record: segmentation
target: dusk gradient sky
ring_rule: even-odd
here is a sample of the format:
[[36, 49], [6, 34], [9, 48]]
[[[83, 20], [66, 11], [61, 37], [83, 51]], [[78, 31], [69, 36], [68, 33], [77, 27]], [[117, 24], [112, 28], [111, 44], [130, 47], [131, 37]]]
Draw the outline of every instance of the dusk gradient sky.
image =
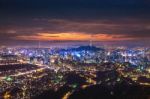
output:
[[150, 39], [150, 0], [0, 0], [0, 45], [13, 45], [32, 44], [32, 42], [43, 41], [43, 42], [47, 41], [75, 42], [89, 41], [92, 36], [93, 41], [104, 42], [111, 42], [118, 43], [122, 42], [126, 44], [132, 44], [149, 45]]

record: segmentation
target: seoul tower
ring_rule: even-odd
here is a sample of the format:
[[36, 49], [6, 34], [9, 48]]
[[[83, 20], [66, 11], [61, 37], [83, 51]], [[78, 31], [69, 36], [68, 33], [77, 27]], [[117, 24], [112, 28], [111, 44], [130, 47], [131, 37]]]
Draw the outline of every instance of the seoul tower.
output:
[[93, 35], [91, 33], [90, 38], [90, 44], [88, 45], [93, 46]]

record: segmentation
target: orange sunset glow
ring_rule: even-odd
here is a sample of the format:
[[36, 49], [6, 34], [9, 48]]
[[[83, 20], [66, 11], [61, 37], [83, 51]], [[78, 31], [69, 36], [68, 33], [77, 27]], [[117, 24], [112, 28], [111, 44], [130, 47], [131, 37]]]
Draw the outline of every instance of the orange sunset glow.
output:
[[17, 36], [16, 39], [31, 40], [39, 40], [43, 41], [54, 40], [60, 40], [64, 41], [68, 40], [79, 41], [85, 41], [91, 39], [95, 41], [107, 41], [122, 40], [129, 40], [133, 38], [123, 38], [123, 37], [122, 35], [118, 35], [104, 34], [94, 34], [94, 35], [83, 33], [72, 33], [68, 32], [70, 33], [52, 33], [54, 34], [46, 33], [37, 33], [37, 35], [25, 36]]

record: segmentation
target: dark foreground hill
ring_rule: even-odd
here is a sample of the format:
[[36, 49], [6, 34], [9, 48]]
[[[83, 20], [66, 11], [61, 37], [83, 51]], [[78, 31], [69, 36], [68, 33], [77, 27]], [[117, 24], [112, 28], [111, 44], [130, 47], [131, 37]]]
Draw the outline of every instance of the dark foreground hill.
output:
[[[117, 85], [113, 87], [113, 89], [108, 86], [99, 85], [91, 86], [85, 89], [78, 89], [77, 91], [73, 92], [74, 93], [70, 95], [69, 99], [150, 99], [150, 89], [149, 87], [135, 86], [131, 85], [121, 84], [122, 85]], [[35, 99], [62, 99], [62, 97], [66, 92], [70, 90], [70, 88], [68, 87], [62, 87], [61, 89], [56, 92], [55, 92], [51, 90], [47, 91], [40, 95], [34, 98]]]

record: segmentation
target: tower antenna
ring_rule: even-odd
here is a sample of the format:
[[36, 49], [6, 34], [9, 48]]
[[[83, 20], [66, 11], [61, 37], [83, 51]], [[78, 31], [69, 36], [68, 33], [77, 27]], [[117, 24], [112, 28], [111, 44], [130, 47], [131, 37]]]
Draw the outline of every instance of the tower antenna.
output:
[[93, 35], [91, 33], [90, 38], [90, 44], [88, 45], [93, 46]]
[[41, 48], [41, 42], [39, 40], [38, 44], [38, 48]]

